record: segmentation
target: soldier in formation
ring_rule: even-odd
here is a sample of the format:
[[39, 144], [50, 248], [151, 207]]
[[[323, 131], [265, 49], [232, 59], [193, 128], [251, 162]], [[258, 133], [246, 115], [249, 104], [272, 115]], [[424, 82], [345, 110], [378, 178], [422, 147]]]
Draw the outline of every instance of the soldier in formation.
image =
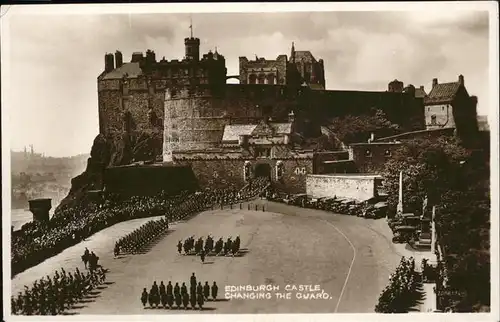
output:
[[230, 255], [234, 256], [239, 253], [240, 247], [240, 238], [238, 235], [234, 241], [230, 237], [224, 242], [223, 238], [220, 238], [214, 245], [214, 241], [213, 236], [209, 235], [204, 244], [202, 236], [195, 242], [194, 236], [191, 236], [185, 239], [183, 244], [180, 240], [177, 246], [179, 254], [182, 253], [179, 245], [183, 245], [184, 250], [184, 254], [189, 255], [200, 255], [203, 263], [206, 256], [213, 255], [223, 256]]
[[47, 276], [39, 280], [35, 281], [32, 287], [25, 286], [24, 293], [20, 292], [17, 297], [11, 298], [12, 312], [15, 315], [55, 315], [60, 314], [71, 307], [82, 299], [97, 286], [105, 282], [106, 273], [102, 267], [82, 273], [78, 269], [73, 273], [68, 273], [62, 268], [60, 274], [57, 270], [53, 277]]
[[151, 220], [129, 234], [119, 239], [115, 244], [115, 256], [121, 253], [133, 253], [133, 254], [141, 252], [156, 239], [160, 236], [164, 235], [168, 230], [168, 219], [163, 218], [159, 220]]
[[[150, 237], [156, 238], [161, 234], [155, 228], [161, 228], [168, 229], [168, 222], [185, 219], [194, 214], [212, 207], [217, 204], [222, 205], [234, 204], [255, 197], [269, 184], [268, 179], [256, 178], [252, 184], [246, 186], [242, 189], [209, 189], [192, 193], [185, 191], [177, 195], [173, 196], [163, 192], [155, 196], [124, 198], [117, 196], [112, 196], [100, 204], [90, 202], [83, 206], [63, 208], [46, 226], [38, 223], [29, 223], [23, 226], [20, 231], [12, 236], [12, 242], [11, 263], [13, 272], [17, 273], [55, 254], [55, 250], [65, 248], [69, 239], [73, 243], [78, 242], [99, 231], [113, 224], [126, 220], [151, 216], [164, 215], [164, 226], [156, 227], [148, 226], [149, 230], [144, 229], [133, 233], [123, 239], [118, 241], [113, 250], [115, 257], [122, 253], [143, 251], [147, 244], [151, 242]], [[88, 264], [86, 255], [83, 263]]]
[[206, 280], [204, 285], [197, 281], [194, 272], [190, 278], [190, 288], [189, 293], [184, 281], [181, 288], [177, 282], [173, 288], [170, 280], [165, 288], [162, 280], [159, 287], [158, 286], [155, 281], [151, 287], [149, 294], [146, 288], [143, 289], [140, 299], [144, 308], [149, 301], [149, 306], [152, 308], [158, 308], [160, 305], [164, 308], [175, 308], [180, 309], [182, 305], [183, 309], [188, 309], [189, 304], [193, 310], [198, 307], [201, 311], [205, 302], [210, 300], [209, 297], [211, 292], [213, 302], [216, 301], [218, 292], [218, 287], [215, 280], [211, 288]]

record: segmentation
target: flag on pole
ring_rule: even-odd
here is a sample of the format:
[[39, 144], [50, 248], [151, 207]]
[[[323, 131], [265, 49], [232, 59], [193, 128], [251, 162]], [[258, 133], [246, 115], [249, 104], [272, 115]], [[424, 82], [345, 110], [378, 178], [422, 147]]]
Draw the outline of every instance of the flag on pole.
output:
[[192, 23], [192, 16], [190, 16], [190, 27], [189, 25], [190, 31], [190, 35], [192, 39], [193, 37], [193, 31], [192, 26], [193, 28]]

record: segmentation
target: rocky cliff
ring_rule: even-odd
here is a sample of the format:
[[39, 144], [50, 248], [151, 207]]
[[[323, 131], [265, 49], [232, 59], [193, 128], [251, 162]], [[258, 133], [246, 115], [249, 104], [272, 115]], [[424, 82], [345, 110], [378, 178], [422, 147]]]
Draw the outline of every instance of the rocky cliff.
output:
[[75, 177], [71, 181], [71, 188], [67, 196], [61, 202], [55, 212], [55, 216], [64, 208], [73, 206], [84, 200], [87, 191], [103, 189], [103, 179], [105, 167], [124, 165], [139, 161], [146, 161], [153, 160], [155, 155], [161, 155], [162, 143], [162, 137], [160, 131], [153, 131], [149, 132], [141, 132], [140, 135], [105, 136], [101, 134], [97, 135], [92, 146], [90, 156], [87, 161], [87, 166], [83, 173]]

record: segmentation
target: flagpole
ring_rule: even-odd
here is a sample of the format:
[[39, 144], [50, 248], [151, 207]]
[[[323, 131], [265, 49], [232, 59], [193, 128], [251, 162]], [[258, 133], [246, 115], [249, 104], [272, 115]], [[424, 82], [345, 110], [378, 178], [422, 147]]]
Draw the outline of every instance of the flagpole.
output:
[[193, 38], [193, 34], [192, 21], [192, 16], [190, 16], [190, 32], [191, 38]]

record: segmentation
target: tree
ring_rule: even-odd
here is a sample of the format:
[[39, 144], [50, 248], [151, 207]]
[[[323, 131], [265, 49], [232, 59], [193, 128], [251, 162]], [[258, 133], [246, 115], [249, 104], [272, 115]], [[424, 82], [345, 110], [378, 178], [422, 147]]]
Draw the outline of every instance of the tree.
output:
[[385, 170], [383, 174], [385, 188], [388, 194], [388, 204], [390, 212], [394, 212], [398, 202], [399, 180], [400, 171], [403, 171], [403, 189], [404, 211], [410, 211], [420, 214], [422, 209], [422, 202], [427, 194], [430, 205], [437, 204], [444, 192], [449, 190], [454, 186], [456, 179], [455, 174], [462, 161], [466, 160], [471, 155], [468, 151], [461, 147], [459, 142], [454, 138], [441, 137], [437, 139], [422, 138], [410, 140], [404, 143], [400, 149], [394, 151], [393, 156], [385, 165]]
[[385, 185], [389, 195], [388, 200], [390, 211], [394, 211], [398, 201], [399, 171], [404, 170], [403, 191], [404, 209], [420, 215], [423, 200], [427, 194], [430, 206], [436, 205], [437, 209], [435, 218], [438, 240], [444, 254], [444, 263], [448, 276], [447, 291], [456, 294], [450, 304], [455, 311], [470, 312], [490, 306], [490, 262], [489, 227], [490, 209], [489, 167], [486, 155], [478, 151], [466, 150], [458, 139], [442, 137], [437, 139], [417, 139], [405, 142], [401, 148], [393, 154], [393, 158], [386, 165], [384, 173]]
[[327, 127], [332, 131], [341, 142], [348, 144], [358, 142], [366, 142], [372, 133], [378, 136], [390, 136], [399, 133], [400, 129], [399, 125], [391, 123], [387, 118], [386, 114], [381, 110], [373, 108], [368, 114], [356, 115], [352, 115], [350, 114], [343, 117], [337, 117], [330, 121]]

